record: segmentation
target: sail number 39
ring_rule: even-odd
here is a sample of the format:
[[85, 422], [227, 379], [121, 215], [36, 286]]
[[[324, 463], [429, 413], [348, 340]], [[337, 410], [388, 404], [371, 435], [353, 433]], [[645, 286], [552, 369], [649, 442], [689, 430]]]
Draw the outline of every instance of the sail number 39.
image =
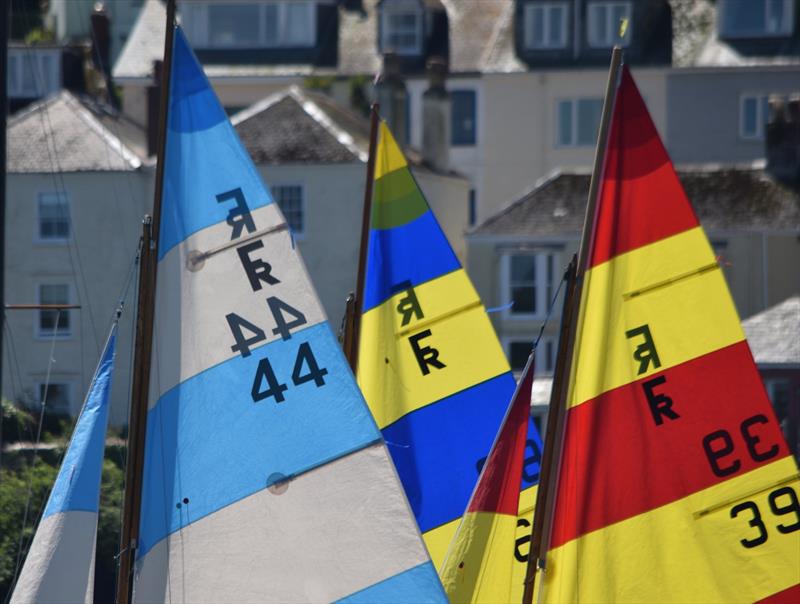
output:
[[[796, 492], [789, 485], [770, 492], [768, 496], [768, 502], [771, 513], [776, 516], [784, 516], [793, 515], [792, 522], [782, 523], [775, 523], [775, 529], [782, 534], [788, 534], [800, 529], [800, 501]], [[769, 532], [760, 508], [754, 501], [745, 501], [732, 507], [730, 511], [730, 518], [736, 518], [743, 515], [748, 521], [749, 526], [755, 529], [752, 534], [739, 540], [744, 548], [753, 548], [768, 542]]]

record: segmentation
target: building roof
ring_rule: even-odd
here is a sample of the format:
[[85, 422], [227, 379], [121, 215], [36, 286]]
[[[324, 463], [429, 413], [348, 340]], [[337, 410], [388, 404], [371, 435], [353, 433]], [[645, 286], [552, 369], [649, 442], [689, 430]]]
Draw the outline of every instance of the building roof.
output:
[[[764, 169], [753, 166], [703, 166], [691, 168], [678, 169], [678, 175], [689, 198], [692, 202], [704, 228], [711, 231], [777, 229], [800, 230], [800, 192], [784, 185], [772, 178]], [[558, 172], [543, 180], [521, 198], [487, 219], [471, 231], [470, 235], [496, 235], [524, 237], [576, 236], [582, 228], [589, 186], [590, 174], [577, 172]]]
[[125, 79], [150, 78], [152, 74], [154, 61], [163, 60], [163, 53], [166, 17], [166, 9], [161, 0], [146, 0], [113, 68], [113, 78], [120, 80]]
[[270, 96], [233, 116], [231, 120], [248, 152], [256, 164], [307, 163], [330, 163], [365, 162], [367, 158], [368, 137], [367, 120], [340, 107], [323, 95], [302, 91], [298, 86], [293, 86]]
[[775, 38], [729, 40], [718, 37], [718, 4], [709, 0], [670, 0], [673, 13], [673, 65], [677, 67], [728, 67], [766, 65], [800, 65], [800, 36], [795, 32], [792, 36]]
[[797, 336], [800, 332], [800, 296], [794, 296], [743, 321], [743, 326], [756, 363], [760, 365], [800, 365], [800, 340]]
[[138, 169], [141, 165], [141, 160], [110, 128], [106, 126], [90, 104], [81, 101], [68, 91], [63, 91], [34, 104], [11, 117], [8, 123], [8, 173], [36, 173], [102, 171], [129, 171]]

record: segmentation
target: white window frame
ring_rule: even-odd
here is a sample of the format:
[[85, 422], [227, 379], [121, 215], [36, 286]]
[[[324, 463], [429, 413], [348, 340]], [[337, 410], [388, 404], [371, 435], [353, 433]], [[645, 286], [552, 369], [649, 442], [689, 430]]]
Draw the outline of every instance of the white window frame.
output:
[[[8, 71], [7, 76], [8, 92], [9, 98], [41, 98], [56, 91], [61, 88], [60, 75], [60, 49], [36, 49], [25, 47], [13, 47], [8, 49]], [[22, 72], [25, 57], [32, 57], [35, 62], [36, 73], [33, 79], [34, 88], [24, 88], [25, 78]], [[49, 68], [45, 69], [44, 57], [50, 58]]]
[[[220, 1], [206, 0], [195, 2], [187, 3], [181, 8], [182, 20], [188, 36], [193, 45], [197, 48], [208, 49], [241, 49], [264, 48], [305, 48], [312, 47], [316, 44], [317, 30], [317, 19], [316, 2], [312, 0], [277, 0], [266, 2], [255, 0], [238, 0], [229, 4], [252, 4], [258, 7], [258, 18], [259, 26], [258, 41], [254, 43], [212, 44], [209, 25], [209, 7], [214, 6], [219, 6], [227, 4]], [[284, 38], [288, 31], [287, 23], [288, 15], [287, 7], [289, 4], [306, 6], [310, 16], [310, 26], [305, 40], [301, 42], [290, 41]], [[278, 24], [278, 40], [267, 39], [265, 30], [266, 12], [268, 6], [277, 6]]]
[[[632, 15], [633, 17], [632, 3], [629, 1], [596, 1], [587, 3], [587, 41], [589, 46], [593, 48], [610, 48], [616, 44], [626, 48], [629, 44], [632, 37], [633, 23]], [[601, 7], [606, 7], [606, 30], [608, 38], [604, 40], [599, 40], [595, 38], [593, 25], [596, 18], [597, 10]], [[617, 6], [624, 6], [627, 13], [628, 22], [624, 37], [621, 40], [617, 34], [619, 30], [620, 24], [613, 22], [613, 8]]]
[[303, 239], [305, 235], [307, 228], [306, 220], [307, 216], [306, 209], [306, 188], [304, 184], [296, 182], [279, 182], [271, 184], [271, 191], [273, 195], [274, 203], [276, 203], [283, 214], [283, 209], [280, 205], [276, 194], [276, 190], [283, 187], [296, 187], [300, 189], [300, 210], [302, 227], [300, 230], [296, 230], [290, 227], [292, 235], [298, 239]]
[[[557, 98], [555, 103], [554, 144], [556, 148], [586, 148], [596, 146], [596, 133], [593, 141], [588, 143], [578, 143], [578, 106], [580, 101], [600, 101], [602, 105], [602, 98], [598, 97], [575, 97], [573, 98]], [[570, 139], [567, 143], [560, 140], [560, 107], [562, 103], [570, 103], [571, 119], [571, 126]]]
[[[36, 197], [36, 216], [34, 240], [37, 244], [62, 244], [70, 242], [72, 238], [72, 230], [71, 211], [69, 195], [65, 192], [51, 191], [40, 191]], [[68, 227], [68, 233], [66, 237], [43, 237], [41, 233], [42, 216], [41, 215], [41, 204], [44, 196], [53, 197], [65, 204], [66, 208], [66, 219]]]
[[[66, 380], [51, 376], [48, 386], [48, 390], [55, 385], [66, 386], [67, 394], [67, 403], [65, 411], [57, 410], [71, 416], [74, 414], [74, 401], [75, 383], [71, 380]], [[34, 382], [35, 394], [35, 405], [38, 407], [43, 401], [42, 390], [46, 383], [45, 381], [40, 379]], [[49, 405], [47, 409], [53, 410]]]
[[[551, 2], [547, 3], [526, 4], [524, 8], [524, 31], [525, 45], [526, 49], [535, 50], [542, 50], [561, 49], [566, 48], [569, 42], [567, 24], [569, 8], [569, 4], [565, 2]], [[552, 42], [552, 33], [550, 30], [551, 18], [549, 13], [556, 9], [561, 9], [562, 13], [561, 23], [562, 43], [558, 44]], [[536, 43], [533, 39], [533, 23], [534, 15], [536, 11], [541, 11], [544, 22], [544, 41], [541, 43]]]
[[[739, 106], [739, 135], [740, 139], [745, 140], [760, 141], [764, 139], [766, 128], [766, 124], [760, 119], [768, 107], [769, 94], [759, 93], [746, 93], [741, 95]], [[745, 102], [755, 99], [757, 103], [756, 114], [756, 131], [748, 134], [745, 130]]]
[[[381, 28], [380, 41], [380, 47], [383, 52], [390, 50], [399, 55], [408, 56], [419, 55], [422, 51], [424, 32], [424, 12], [418, 0], [385, 0], [381, 6], [380, 24]], [[415, 44], [412, 46], [396, 47], [388, 43], [390, 26], [389, 28], [390, 17], [399, 14], [414, 14], [416, 18]]]
[[[717, 29], [719, 35], [728, 38], [781, 37], [791, 36], [794, 32], [794, 0], [783, 0], [783, 5], [785, 18], [781, 29], [775, 31], [761, 30], [747, 30], [736, 32], [725, 31], [725, 13], [727, 6], [729, 0], [720, 0], [720, 4], [718, 10], [718, 25]], [[765, 24], [769, 27], [771, 15], [771, 4], [770, 0], [764, 0], [765, 20]], [[748, 2], [753, 0], [743, 0]]]
[[[500, 299], [505, 303], [513, 302], [511, 275], [511, 257], [516, 256], [536, 256], [535, 274], [536, 286], [535, 312], [515, 312], [513, 307], [508, 307], [503, 310], [504, 318], [514, 320], [535, 320], [544, 319], [547, 315], [548, 308], [560, 280], [558, 273], [558, 264], [559, 254], [556, 250], [546, 248], [542, 249], [522, 250], [510, 250], [504, 253], [501, 258]], [[550, 283], [547, 282], [547, 257], [552, 257], [552, 279]]]
[[[45, 332], [41, 330], [41, 313], [46, 312], [56, 312], [41, 310], [37, 311], [34, 324], [34, 338], [41, 340], [49, 340], [54, 338], [58, 340], [67, 339], [71, 339], [74, 334], [74, 318], [72, 310], [67, 309], [60, 312], [66, 313], [68, 321], [68, 328], [65, 330], [59, 330], [56, 332]], [[72, 284], [61, 281], [50, 280], [36, 283], [36, 296], [37, 304], [43, 304], [41, 294], [41, 290], [42, 286], [59, 285], [67, 287], [67, 302], [64, 304], [71, 304], [74, 296]]]

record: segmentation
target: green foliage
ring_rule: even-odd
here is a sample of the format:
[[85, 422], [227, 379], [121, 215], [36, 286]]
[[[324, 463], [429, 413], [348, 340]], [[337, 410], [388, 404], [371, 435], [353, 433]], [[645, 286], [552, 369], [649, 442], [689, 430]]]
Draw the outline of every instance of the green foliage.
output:
[[4, 445], [10, 443], [26, 440], [31, 440], [35, 437], [36, 421], [28, 411], [18, 407], [6, 399], [2, 399], [2, 406], [0, 410], [2, 414], [2, 441]]
[[329, 92], [334, 81], [334, 76], [311, 76], [304, 79], [304, 88], [311, 90], [318, 90], [325, 93]]
[[30, 45], [45, 42], [52, 42], [55, 40], [55, 36], [54, 32], [42, 27], [37, 27], [30, 30], [25, 36], [24, 40], [26, 44]]
[[10, 588], [14, 577], [21, 531], [30, 482], [30, 501], [25, 529], [22, 533], [23, 545], [22, 559], [23, 559], [31, 540], [36, 524], [44, 506], [57, 473], [57, 469], [40, 460], [32, 467], [26, 467], [16, 470], [0, 470], [0, 597], [5, 601], [7, 592]]
[[120, 530], [123, 499], [124, 472], [115, 462], [108, 458], [109, 450], [104, 461], [100, 497], [100, 510], [98, 523], [95, 574], [95, 601], [102, 602], [112, 602], [115, 596], [116, 564], [116, 557], [119, 547]]

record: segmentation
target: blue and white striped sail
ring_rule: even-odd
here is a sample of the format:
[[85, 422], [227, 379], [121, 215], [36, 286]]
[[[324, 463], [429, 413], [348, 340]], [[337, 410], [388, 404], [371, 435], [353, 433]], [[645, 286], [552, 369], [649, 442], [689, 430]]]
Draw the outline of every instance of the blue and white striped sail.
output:
[[95, 548], [101, 479], [115, 349], [116, 323], [112, 329], [64, 458], [11, 599], [12, 604], [93, 602]]
[[171, 82], [151, 376], [140, 531], [133, 591], [137, 602], [313, 602], [385, 600], [423, 602], [446, 601], [381, 437], [331, 330], [284, 219], [234, 131], [182, 33], [176, 28]]

